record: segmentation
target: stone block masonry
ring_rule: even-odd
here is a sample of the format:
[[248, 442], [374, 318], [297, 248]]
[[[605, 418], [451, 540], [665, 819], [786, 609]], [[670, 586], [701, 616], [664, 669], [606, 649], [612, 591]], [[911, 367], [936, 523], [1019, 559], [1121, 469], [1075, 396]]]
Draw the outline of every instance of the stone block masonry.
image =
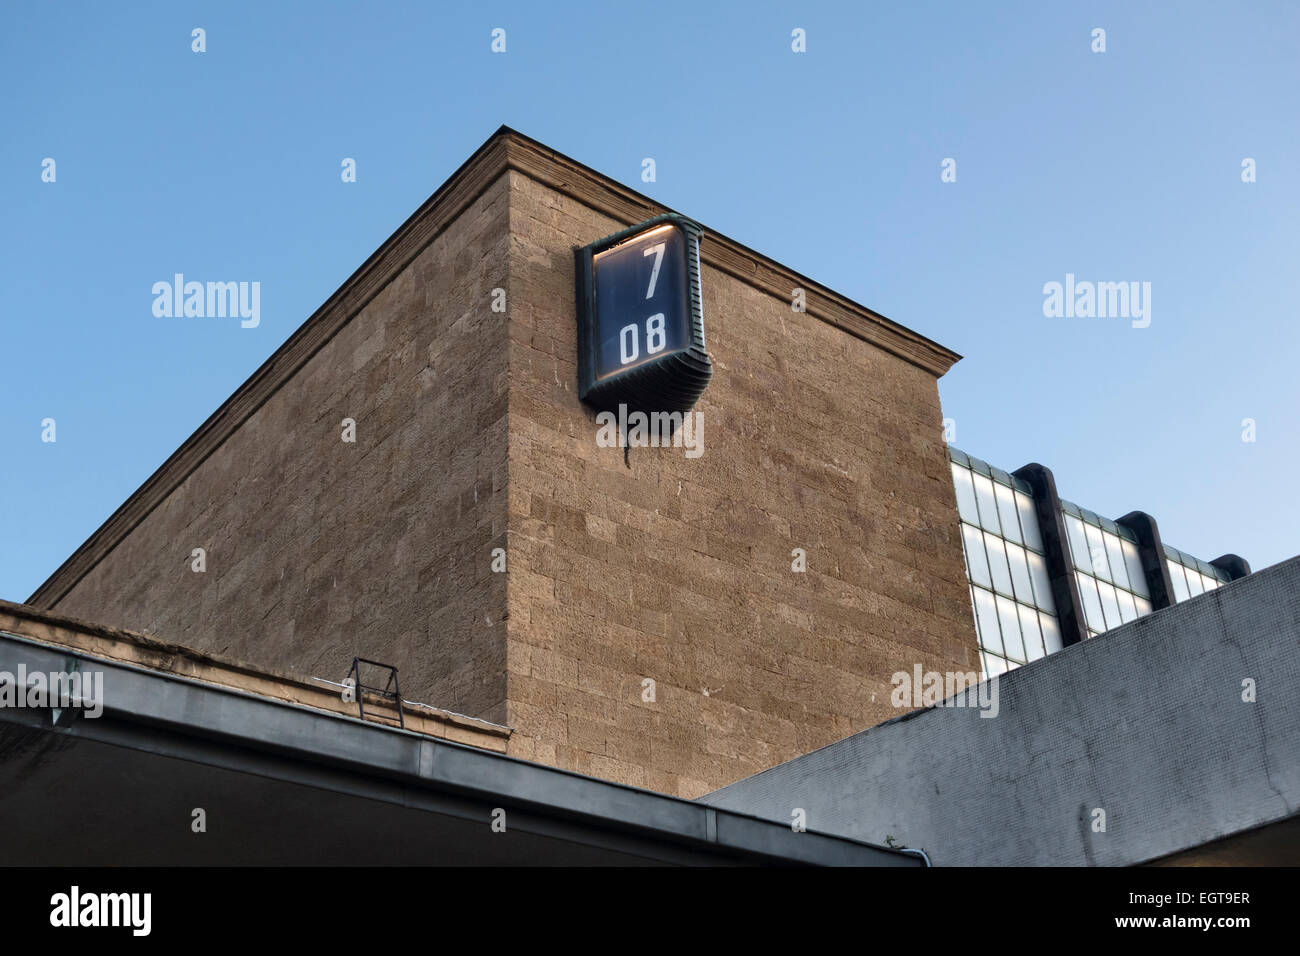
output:
[[[663, 211], [662, 206], [505, 128], [486, 143], [33, 597], [31, 603], [295, 675], [340, 678], [356, 654], [396, 665], [405, 697], [512, 727], [509, 754], [664, 792], [693, 798], [893, 717], [890, 676], [900, 670], [968, 671], [979, 667], [936, 382], [957, 355], [708, 229], [702, 241], [704, 316], [716, 376], [700, 403], [704, 454], [668, 448], [601, 448], [595, 414], [577, 401], [574, 249]], [[356, 443], [339, 438], [343, 418], [356, 420]], [[195, 547], [206, 549], [207, 571], [189, 569]], [[807, 312], [791, 309], [793, 289], [805, 289]], [[506, 289], [506, 312], [491, 310], [496, 287]], [[505, 571], [492, 571], [495, 548], [506, 551]], [[806, 554], [806, 571], [793, 571], [796, 548]]]
[[[205, 652], [228, 655], [279, 671], [341, 680], [355, 654], [398, 665], [405, 697], [497, 722], [505, 721], [505, 577], [490, 572], [489, 551], [506, 545], [507, 351], [503, 316], [490, 312], [490, 290], [507, 282], [508, 179], [502, 174], [378, 290], [134, 527], [52, 606], [62, 613], [147, 632]], [[191, 571], [191, 549], [204, 548], [206, 572]], [[343, 442], [341, 423], [355, 420], [355, 443]]]
[[[691, 798], [898, 715], [890, 706], [890, 674], [919, 662], [935, 670], [979, 670], [934, 374], [809, 314], [794, 312], [789, 301], [712, 265], [706, 248], [703, 281], [707, 341], [717, 372], [700, 403], [705, 453], [694, 461], [672, 447], [623, 449], [598, 447], [595, 414], [577, 401], [573, 250], [628, 224], [518, 171], [510, 175], [509, 597], [507, 698], [512, 754]], [[791, 570], [796, 547], [807, 553], [807, 572]], [[645, 680], [654, 680], [654, 701], [645, 700]]]

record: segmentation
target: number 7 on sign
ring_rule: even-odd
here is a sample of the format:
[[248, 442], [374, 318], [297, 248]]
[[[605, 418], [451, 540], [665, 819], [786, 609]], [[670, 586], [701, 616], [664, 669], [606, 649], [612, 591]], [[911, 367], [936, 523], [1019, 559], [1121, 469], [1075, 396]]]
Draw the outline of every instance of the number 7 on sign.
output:
[[646, 299], [652, 298], [655, 290], [662, 260], [664, 254], [666, 243], [661, 242], [648, 247], [643, 250], [643, 257], [652, 255], [656, 255], [650, 278], [648, 290], [646, 294]]

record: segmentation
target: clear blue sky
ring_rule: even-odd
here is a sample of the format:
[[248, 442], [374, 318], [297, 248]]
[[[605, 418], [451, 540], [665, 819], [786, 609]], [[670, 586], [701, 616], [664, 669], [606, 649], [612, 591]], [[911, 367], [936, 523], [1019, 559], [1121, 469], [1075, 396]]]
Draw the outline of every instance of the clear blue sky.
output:
[[[502, 122], [518, 129], [964, 354], [939, 387], [960, 448], [1010, 470], [1034, 459], [1054, 469], [1063, 495], [1108, 517], [1142, 508], [1158, 517], [1165, 541], [1206, 559], [1234, 550], [1260, 568], [1300, 552], [1300, 383], [1300, 241], [1300, 4], [893, 3], [382, 3], [332, 4], [9, 4], [0, 31], [0, 269], [4, 359], [0, 395], [0, 597], [23, 601]], [[261, 324], [154, 318], [151, 285], [173, 275], [261, 282]], [[1042, 286], [1070, 272], [1082, 280], [1151, 282], [1151, 326], [1135, 330], [1127, 319], [1044, 318]], [[358, 182], [340, 182], [342, 158], [357, 159]], [[57, 443], [41, 443], [41, 419], [57, 420]], [[507, 53], [490, 52], [492, 28], [506, 29]], [[943, 158], [957, 159], [957, 182], [940, 183]], [[191, 53], [192, 28], [206, 29], [207, 53]], [[790, 52], [793, 28], [807, 30], [807, 53]], [[1257, 183], [1241, 182], [1242, 158], [1257, 160]], [[639, 180], [645, 156], [657, 160], [657, 183]], [[1106, 29], [1106, 53], [1091, 52], [1093, 27]], [[1242, 419], [1256, 419], [1257, 442], [1242, 443]], [[43, 158], [56, 159], [56, 183], [41, 182]]]

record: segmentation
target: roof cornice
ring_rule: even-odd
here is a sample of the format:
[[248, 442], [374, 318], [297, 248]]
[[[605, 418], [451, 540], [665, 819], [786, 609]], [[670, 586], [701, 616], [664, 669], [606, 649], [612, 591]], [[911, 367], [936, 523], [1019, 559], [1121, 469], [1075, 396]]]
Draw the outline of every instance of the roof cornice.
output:
[[[629, 226], [671, 209], [503, 125], [353, 273], [328, 300], [271, 355], [28, 599], [28, 605], [52, 609], [89, 571], [178, 487], [183, 481], [397, 275], [508, 170], [514, 170]], [[956, 353], [856, 303], [729, 238], [705, 227], [700, 252], [704, 262], [786, 302], [795, 288], [805, 289], [807, 313], [940, 377], [961, 357]]]
[[[961, 358], [959, 354], [826, 287], [716, 231], [705, 226], [700, 255], [704, 262], [788, 303], [795, 288], [805, 289], [806, 312], [939, 377]], [[630, 226], [665, 212], [677, 212], [504, 125], [494, 137], [503, 139], [509, 167], [616, 220]]]
[[233, 433], [403, 269], [509, 168], [506, 161], [507, 137], [500, 131], [486, 142], [367, 259], [312, 316], [285, 341], [30, 597], [26, 603], [39, 608], [51, 608]]

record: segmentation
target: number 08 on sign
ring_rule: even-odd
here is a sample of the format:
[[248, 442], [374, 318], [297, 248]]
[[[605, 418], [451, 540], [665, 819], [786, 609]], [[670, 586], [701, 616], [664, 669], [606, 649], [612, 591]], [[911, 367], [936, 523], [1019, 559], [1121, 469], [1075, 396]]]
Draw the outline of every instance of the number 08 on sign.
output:
[[699, 260], [699, 226], [675, 214], [665, 214], [577, 250], [578, 353], [579, 399], [601, 410], [616, 410], [620, 403], [642, 412], [690, 410], [708, 385], [713, 369], [705, 350]]

